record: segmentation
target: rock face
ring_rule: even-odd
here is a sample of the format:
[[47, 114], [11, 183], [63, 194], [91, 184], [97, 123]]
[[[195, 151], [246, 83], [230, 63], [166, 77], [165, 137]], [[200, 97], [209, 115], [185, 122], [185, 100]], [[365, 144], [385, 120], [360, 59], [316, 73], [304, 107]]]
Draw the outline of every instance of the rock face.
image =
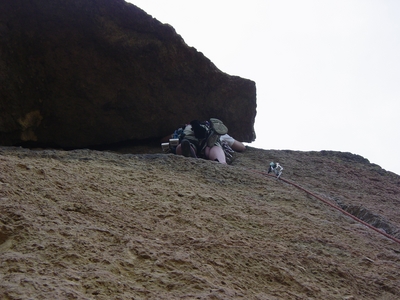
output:
[[0, 145], [16, 145], [26, 142], [65, 147], [84, 147], [130, 140], [141, 140], [165, 136], [181, 124], [196, 119], [220, 118], [227, 125], [230, 134], [243, 141], [250, 142], [255, 140], [254, 125], [256, 110], [256, 89], [253, 81], [225, 74], [201, 53], [186, 44], [170, 25], [163, 24], [133, 5], [120, 0], [64, 0], [33, 1], [13, 0], [0, 3]]
[[[84, 149], [70, 151], [50, 150], [33, 150], [17, 147], [0, 147], [0, 299], [246, 299], [291, 300], [308, 299], [353, 300], [400, 299], [400, 244], [365, 226], [283, 180], [289, 180], [320, 196], [334, 205], [360, 207], [383, 220], [376, 228], [400, 239], [400, 176], [385, 171], [358, 156], [335, 152], [306, 152], [250, 149], [238, 154], [232, 165], [162, 153], [157, 144], [152, 155], [149, 148], [143, 154], [122, 154]], [[270, 161], [278, 161], [285, 168], [280, 180], [259, 173], [265, 171]]]

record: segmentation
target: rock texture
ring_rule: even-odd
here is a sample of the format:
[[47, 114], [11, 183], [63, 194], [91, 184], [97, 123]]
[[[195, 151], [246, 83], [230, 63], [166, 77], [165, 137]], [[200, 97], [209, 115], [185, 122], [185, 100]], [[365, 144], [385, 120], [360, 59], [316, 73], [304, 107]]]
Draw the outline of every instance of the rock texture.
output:
[[307, 152], [262, 150], [250, 148], [236, 156], [236, 160], [229, 166], [208, 161], [158, 153], [160, 148], [118, 149], [123, 154], [85, 150], [64, 151], [23, 149], [3, 147], [0, 151], [0, 299], [297, 299], [384, 299], [389, 300], [400, 299], [400, 244], [370, 229], [284, 181], [262, 175], [270, 161], [279, 161], [285, 168], [282, 176], [342, 207], [359, 207], [380, 219], [378, 227], [400, 237], [400, 177], [384, 170], [357, 155], [335, 152]]
[[65, 147], [84, 147], [130, 140], [141, 140], [161, 137], [168, 134], [181, 124], [196, 119], [220, 118], [226, 123], [232, 135], [241, 140], [249, 142], [255, 140], [254, 123], [256, 112], [256, 89], [253, 81], [225, 74], [194, 48], [188, 47], [171, 26], [161, 23], [133, 5], [120, 0], [34, 0], [30, 1], [15, 0], [0, 2], [0, 145], [15, 145], [28, 142]]

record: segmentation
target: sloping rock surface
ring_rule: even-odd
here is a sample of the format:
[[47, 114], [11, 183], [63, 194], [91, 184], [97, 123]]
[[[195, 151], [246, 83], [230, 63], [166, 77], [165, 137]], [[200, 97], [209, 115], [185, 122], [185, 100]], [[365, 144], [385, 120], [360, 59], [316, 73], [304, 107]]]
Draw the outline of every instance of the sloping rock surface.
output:
[[0, 1], [0, 145], [15, 145], [30, 143], [68, 148], [85, 147], [131, 140], [142, 140], [162, 137], [169, 134], [181, 124], [196, 119], [205, 120], [211, 117], [221, 118], [238, 140], [250, 142], [255, 140], [254, 123], [256, 112], [256, 89], [253, 81], [223, 73], [214, 64], [195, 49], [187, 46], [171, 26], [161, 23], [137, 7], [122, 0], [29, 0]]
[[282, 178], [290, 180], [335, 204], [362, 208], [381, 220], [393, 236], [399, 236], [400, 177], [384, 170], [357, 155], [337, 152], [305, 152], [262, 150], [251, 148], [240, 154], [230, 166], [208, 161], [158, 153], [160, 148], [113, 149], [119, 153], [84, 150], [65, 151], [49, 150], [33, 150], [3, 147], [0, 151], [0, 298], [5, 299], [343, 299], [400, 299], [400, 244], [361, 224], [290, 184], [264, 175], [270, 161], [277, 161], [284, 166]]

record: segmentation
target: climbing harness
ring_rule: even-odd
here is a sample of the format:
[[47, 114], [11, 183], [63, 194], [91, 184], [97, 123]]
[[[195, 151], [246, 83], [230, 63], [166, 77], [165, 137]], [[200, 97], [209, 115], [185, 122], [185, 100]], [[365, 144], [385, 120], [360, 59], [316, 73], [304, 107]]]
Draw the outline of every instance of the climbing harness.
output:
[[[304, 188], [297, 184], [284, 178], [280, 177], [281, 173], [277, 178], [282, 181], [291, 185], [303, 191], [319, 200], [333, 208], [350, 217], [356, 221], [381, 234], [395, 242], [400, 244], [400, 239], [398, 239], [390, 235], [383, 231], [382, 231], [366, 222], [360, 219], [334, 204], [327, 200]], [[273, 170], [274, 171], [271, 167], [272, 162], [269, 169], [267, 173], [261, 171], [253, 170], [249, 170], [256, 173], [258, 173], [264, 176], [275, 177], [274, 175], [270, 174]], [[276, 164], [277, 166], [280, 164]]]

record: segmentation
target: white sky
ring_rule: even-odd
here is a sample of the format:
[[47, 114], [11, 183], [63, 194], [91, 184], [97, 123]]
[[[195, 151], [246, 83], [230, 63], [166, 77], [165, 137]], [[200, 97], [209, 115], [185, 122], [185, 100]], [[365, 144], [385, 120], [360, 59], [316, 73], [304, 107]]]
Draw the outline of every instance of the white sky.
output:
[[257, 91], [257, 114], [255, 126], [257, 138], [250, 146], [266, 149], [315, 150], [334, 150], [358, 154], [388, 170], [400, 175], [400, 0], [255, 0], [238, 1], [226, 0], [128, 0], [161, 22], [171, 24], [189, 46], [193, 46], [207, 57], [223, 72], [256, 81]]

